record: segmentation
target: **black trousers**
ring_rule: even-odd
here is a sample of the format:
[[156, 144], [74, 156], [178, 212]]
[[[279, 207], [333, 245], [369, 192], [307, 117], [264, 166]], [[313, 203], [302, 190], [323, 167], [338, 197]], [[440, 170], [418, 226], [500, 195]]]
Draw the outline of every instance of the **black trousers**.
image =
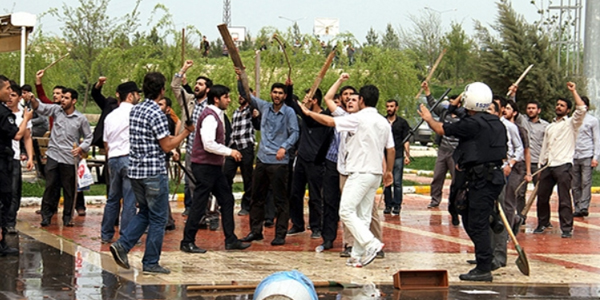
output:
[[562, 231], [571, 231], [573, 228], [573, 221], [572, 200], [570, 191], [572, 174], [571, 175], [572, 164], [570, 163], [555, 167], [549, 167], [542, 171], [538, 182], [539, 186], [538, 191], [537, 214], [538, 218], [538, 226], [540, 225], [544, 226], [550, 223], [550, 206], [549, 202], [554, 186], [557, 184], [559, 205], [558, 212], [559, 212], [560, 226]]
[[0, 242], [0, 248], [3, 248], [5, 245], [5, 237], [7, 233], [7, 214], [12, 200], [12, 183], [13, 179], [12, 174], [13, 169], [12, 162], [13, 158], [6, 156], [0, 156], [0, 223], [2, 238]]
[[250, 204], [252, 192], [252, 178], [254, 158], [254, 146], [250, 146], [243, 149], [237, 149], [242, 155], [242, 159], [240, 162], [236, 162], [232, 157], [226, 157], [225, 162], [223, 167], [223, 171], [225, 175], [230, 186], [233, 184], [233, 180], [239, 167], [242, 175], [244, 190], [244, 194], [241, 201], [241, 208], [248, 211], [250, 210]]
[[194, 243], [196, 235], [200, 225], [200, 221], [205, 214], [209, 196], [211, 192], [216, 198], [221, 210], [221, 214], [222, 226], [225, 237], [225, 244], [231, 244], [238, 240], [234, 232], [235, 226], [233, 216], [234, 199], [232, 194], [231, 187], [227, 182], [225, 175], [222, 170], [222, 166], [192, 163], [192, 171], [196, 181], [196, 185], [194, 190], [190, 214], [186, 223], [182, 243]]
[[63, 216], [63, 222], [67, 223], [71, 220], [73, 212], [75, 197], [75, 179], [75, 165], [59, 163], [55, 160], [49, 157], [48, 157], [45, 169], [46, 177], [46, 188], [43, 195], [41, 211], [43, 218], [51, 219], [57, 209], [59, 203], [60, 189], [62, 188], [64, 201]]
[[250, 204], [250, 225], [252, 233], [258, 234], [262, 234], [264, 220], [265, 218], [265, 204], [270, 186], [276, 210], [275, 219], [276, 217], [276, 237], [285, 238], [287, 233], [289, 218], [289, 204], [287, 196], [288, 164], [265, 164], [257, 159], [253, 175], [252, 196], [252, 200]]
[[307, 161], [298, 156], [296, 159], [296, 164], [294, 170], [292, 182], [292, 187], [290, 199], [290, 218], [294, 227], [300, 229], [304, 229], [305, 225], [304, 216], [304, 196], [307, 183], [309, 190], [309, 220], [310, 228], [313, 232], [317, 231], [321, 231], [322, 223], [323, 205], [322, 188], [323, 184], [324, 166], [316, 163]]
[[339, 173], [337, 170], [337, 163], [326, 160], [325, 165], [325, 170], [323, 180], [323, 199], [324, 203], [323, 212], [323, 219], [322, 238], [324, 242], [329, 241], [333, 242], [336, 239], [339, 220], [339, 210], [341, 197], [340, 186]]
[[21, 160], [13, 159], [11, 163], [12, 165], [12, 173], [11, 177], [12, 181], [12, 191], [11, 200], [10, 204], [5, 213], [6, 215], [6, 227], [14, 227], [16, 224], [16, 219], [17, 213], [20, 207], [22, 192], [22, 175], [20, 161]]
[[474, 245], [477, 264], [477, 269], [486, 272], [491, 271], [491, 265], [493, 257], [493, 251], [491, 243], [491, 239], [489, 219], [494, 207], [495, 201], [498, 197], [504, 185], [504, 176], [500, 168], [493, 171], [493, 180], [480, 179], [470, 180], [468, 184], [467, 201], [468, 202], [466, 210], [461, 211], [464, 226], [466, 231]]

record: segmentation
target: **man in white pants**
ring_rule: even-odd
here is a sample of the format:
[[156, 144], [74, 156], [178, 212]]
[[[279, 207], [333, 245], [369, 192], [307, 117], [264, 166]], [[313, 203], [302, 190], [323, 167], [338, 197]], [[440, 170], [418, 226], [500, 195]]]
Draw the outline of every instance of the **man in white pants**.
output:
[[[347, 159], [346, 170], [349, 176], [343, 190], [340, 206], [340, 217], [347, 229], [351, 232], [355, 239], [351, 255], [346, 264], [355, 267], [365, 266], [373, 261], [378, 252], [382, 250], [384, 244], [373, 235], [369, 229], [373, 199], [384, 174], [384, 184], [387, 186], [391, 184], [393, 180], [392, 172], [395, 158], [395, 151], [390, 124], [376, 110], [379, 94], [378, 89], [372, 85], [368, 85], [361, 88], [359, 92], [359, 112], [352, 114], [334, 118], [303, 109], [304, 113], [321, 123], [330, 126], [334, 126], [338, 132], [348, 132], [349, 137], [346, 142], [347, 148]], [[388, 157], [386, 158], [387, 168], [383, 175], [383, 162], [384, 148]]]

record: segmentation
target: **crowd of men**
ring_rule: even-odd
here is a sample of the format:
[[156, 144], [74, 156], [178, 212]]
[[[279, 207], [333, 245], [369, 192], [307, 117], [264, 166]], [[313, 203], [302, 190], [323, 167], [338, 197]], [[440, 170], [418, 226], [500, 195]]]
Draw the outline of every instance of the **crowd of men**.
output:
[[[33, 168], [32, 137], [50, 131], [45, 171], [46, 183], [41, 210], [41, 227], [50, 226], [58, 208], [61, 189], [64, 200], [62, 226], [74, 226], [74, 212], [85, 216], [85, 204], [76, 184], [76, 167], [92, 145], [105, 149], [107, 198], [100, 230], [101, 242], [107, 244], [117, 264], [130, 269], [127, 254], [147, 232], [146, 245], [142, 261], [144, 273], [171, 273], [159, 264], [165, 230], [176, 229], [168, 201], [168, 168], [171, 158], [185, 170], [185, 224], [179, 250], [189, 253], [206, 253], [196, 242], [199, 229], [218, 229], [220, 219], [226, 250], [242, 250], [265, 238], [262, 228], [275, 226], [271, 246], [285, 245], [287, 235], [303, 234], [309, 228], [311, 238], [323, 240], [315, 251], [331, 250], [337, 237], [339, 220], [343, 226], [343, 253], [349, 267], [362, 267], [385, 255], [376, 191], [384, 181], [384, 213], [397, 216], [401, 213], [403, 166], [410, 163], [409, 125], [398, 113], [398, 101], [386, 100], [386, 115], [378, 114], [379, 89], [371, 84], [358, 88], [343, 84], [351, 78], [344, 72], [324, 96], [320, 89], [306, 91], [301, 102], [294, 92], [292, 79], [271, 85], [269, 102], [246, 92], [240, 80], [237, 84], [239, 106], [230, 120], [225, 113], [231, 102], [230, 87], [215, 83], [207, 76], [197, 76], [192, 88], [187, 82], [187, 73], [194, 63], [189, 59], [173, 77], [170, 86], [182, 111], [180, 118], [172, 111], [172, 99], [165, 97], [167, 78], [159, 72], [146, 73], [140, 90], [135, 82], [120, 83], [113, 98], [102, 96], [102, 88], [108, 79], [102, 76], [92, 88], [92, 97], [103, 111], [93, 133], [85, 116], [75, 109], [79, 94], [74, 89], [58, 86], [53, 89], [53, 100], [47, 99], [42, 85], [43, 71], [36, 73], [36, 99], [28, 85], [21, 86], [0, 75], [0, 128], [3, 132], [0, 156], [0, 171], [13, 175], [0, 176], [2, 236], [0, 251], [1, 255], [16, 254], [5, 242], [4, 236], [15, 232], [16, 214], [19, 206], [21, 160], [26, 160], [27, 169]], [[518, 86], [510, 86], [510, 99], [494, 95], [487, 85], [476, 82], [467, 86], [463, 94], [450, 97], [449, 103], [435, 108], [439, 121], [433, 118], [426, 106], [420, 105], [419, 114], [439, 136], [439, 147], [428, 208], [437, 208], [442, 200], [442, 187], [447, 171], [452, 177], [448, 207], [455, 227], [461, 222], [475, 246], [475, 268], [459, 278], [465, 280], [492, 281], [491, 271], [506, 265], [506, 230], [497, 230], [489, 220], [497, 220], [498, 209], [503, 209], [516, 232], [525, 219], [525, 191], [520, 182], [533, 180], [539, 187], [537, 234], [551, 227], [549, 201], [553, 186], [558, 185], [560, 225], [563, 239], [573, 235], [573, 217], [586, 217], [589, 213], [591, 170], [599, 164], [600, 136], [597, 119], [587, 114], [589, 99], [579, 96], [574, 83], [567, 84], [575, 102], [563, 97], [556, 101], [556, 119], [550, 124], [540, 118], [540, 103], [528, 101], [526, 116], [520, 115], [515, 100]], [[244, 191], [238, 216], [248, 216], [250, 231], [242, 239], [235, 235], [233, 179], [239, 167], [242, 175]], [[430, 107], [435, 101], [426, 81], [422, 86]], [[304, 199], [308, 187], [308, 225], [304, 216]], [[181, 146], [185, 140], [185, 157], [181, 163]], [[256, 148], [255, 131], [260, 131], [260, 142]], [[234, 69], [238, 77], [243, 70]]]

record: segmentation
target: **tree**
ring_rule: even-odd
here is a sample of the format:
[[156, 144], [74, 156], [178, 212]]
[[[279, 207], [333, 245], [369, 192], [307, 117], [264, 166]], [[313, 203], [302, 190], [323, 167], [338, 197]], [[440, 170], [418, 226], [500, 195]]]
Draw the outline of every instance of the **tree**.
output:
[[372, 26], [367, 33], [366, 37], [366, 41], [365, 46], [379, 46], [379, 37], [378, 35], [373, 28]]
[[[528, 24], [522, 16], [516, 13], [507, 0], [502, 0], [497, 3], [498, 9], [498, 16], [495, 23], [492, 27], [497, 33], [498, 38], [491, 34], [488, 29], [479, 24], [476, 25], [477, 34], [482, 46], [479, 56], [477, 71], [481, 80], [486, 83], [498, 94], [504, 94], [508, 88], [530, 64], [536, 64], [519, 86], [517, 99], [537, 100], [541, 103], [543, 117], [548, 119], [553, 117], [554, 105], [557, 97], [569, 95], [566, 85], [566, 81], [578, 81], [571, 78], [566, 78], [564, 66], [560, 67], [556, 61], [556, 50], [551, 47], [549, 38], [534, 25]], [[584, 89], [584, 80], [579, 80], [578, 85], [580, 90]], [[525, 108], [525, 103], [519, 103], [521, 110]]]
[[71, 58], [74, 59], [76, 67], [72, 72], [79, 74], [81, 78], [77, 84], [70, 82], [73, 87], [83, 92], [84, 97], [82, 111], [85, 112], [92, 84], [94, 84], [96, 79], [97, 70], [93, 69], [94, 63], [98, 55], [103, 48], [110, 46], [118, 36], [120, 44], [123, 44], [123, 37], [127, 36], [127, 32], [134, 31], [139, 23], [137, 20], [138, 14], [137, 9], [141, 0], [137, 0], [134, 10], [120, 19], [116, 18], [109, 18], [107, 15], [107, 8], [110, 0], [79, 0], [79, 7], [71, 7], [64, 4], [62, 13], [52, 12], [55, 16], [64, 21], [62, 28], [64, 38], [71, 48], [70, 53]]
[[403, 47], [411, 50], [416, 54], [420, 61], [419, 65], [425, 73], [433, 66], [442, 49], [441, 41], [442, 37], [441, 19], [439, 13], [427, 10], [421, 15], [417, 16], [413, 15], [409, 15], [409, 19], [412, 21], [413, 25], [409, 30], [400, 29], [400, 38]]
[[398, 35], [392, 26], [391, 23], [388, 23], [386, 29], [385, 33], [382, 38], [382, 47], [386, 49], [400, 49], [400, 40]]
[[451, 30], [443, 37], [442, 44], [447, 51], [440, 67], [441, 72], [446, 71], [448, 78], [453, 80], [456, 87], [459, 83], [460, 78], [464, 80], [473, 78], [473, 67], [476, 56], [475, 53], [475, 44], [467, 35], [460, 24], [453, 22], [451, 25]]

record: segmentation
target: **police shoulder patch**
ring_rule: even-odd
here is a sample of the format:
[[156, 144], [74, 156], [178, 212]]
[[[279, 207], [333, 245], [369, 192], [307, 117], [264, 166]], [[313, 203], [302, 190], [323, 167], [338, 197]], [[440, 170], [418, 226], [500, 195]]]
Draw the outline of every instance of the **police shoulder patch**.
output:
[[15, 124], [15, 118], [11, 116], [12, 117], [8, 117], [8, 120], [10, 124]]

